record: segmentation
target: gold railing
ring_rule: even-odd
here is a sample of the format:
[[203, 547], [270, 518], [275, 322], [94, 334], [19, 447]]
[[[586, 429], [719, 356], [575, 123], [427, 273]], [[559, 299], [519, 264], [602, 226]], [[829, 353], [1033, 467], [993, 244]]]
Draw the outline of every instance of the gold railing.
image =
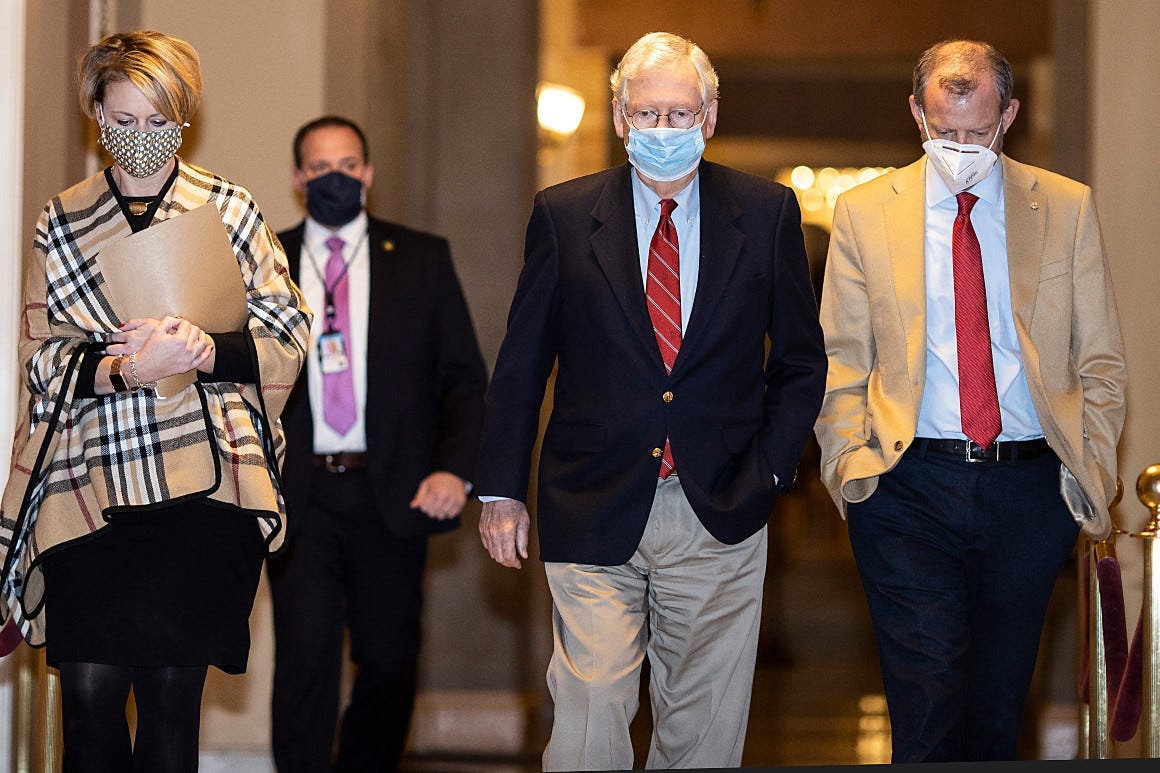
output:
[[22, 642], [8, 657], [13, 658], [13, 703], [11, 756], [9, 769], [17, 773], [57, 773], [61, 772], [60, 703], [59, 677], [56, 670], [46, 666], [44, 649], [34, 649]]
[[[1138, 477], [1135, 493], [1151, 514], [1144, 530], [1134, 533], [1115, 528], [1106, 540], [1096, 543], [1086, 540], [1081, 544], [1080, 579], [1081, 608], [1086, 625], [1080, 691], [1080, 757], [1087, 759], [1104, 759], [1114, 756], [1115, 742], [1130, 741], [1142, 724], [1141, 752], [1146, 758], [1160, 758], [1160, 464], [1148, 466]], [[1135, 633], [1129, 645], [1120, 565], [1115, 554], [1114, 539], [1124, 535], [1143, 541], [1143, 600]]]

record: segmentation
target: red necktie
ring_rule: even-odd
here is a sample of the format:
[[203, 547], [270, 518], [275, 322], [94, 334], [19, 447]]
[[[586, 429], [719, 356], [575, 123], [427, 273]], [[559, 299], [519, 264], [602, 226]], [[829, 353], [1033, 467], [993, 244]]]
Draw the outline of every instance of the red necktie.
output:
[[330, 251], [324, 282], [333, 307], [333, 328], [327, 332], [341, 332], [344, 352], [347, 359], [347, 367], [341, 371], [323, 374], [324, 405], [323, 410], [324, 420], [340, 435], [345, 435], [354, 424], [357, 414], [351, 370], [349, 359], [352, 355], [351, 347], [349, 309], [349, 287], [347, 281], [347, 265], [343, 255], [344, 240], [337, 236], [333, 236], [325, 242]]
[[[651, 241], [647, 269], [646, 294], [649, 312], [657, 342], [665, 365], [666, 373], [670, 373], [682, 341], [681, 324], [681, 304], [678, 239], [671, 215], [676, 206], [676, 201], [664, 198], [661, 202], [661, 213], [657, 227]], [[674, 465], [669, 441], [666, 437], [659, 476], [666, 479], [673, 470]]]
[[987, 311], [987, 301], [980, 245], [970, 219], [971, 210], [979, 198], [974, 194], [963, 192], [957, 194], [958, 214], [954, 222], [952, 244], [956, 333], [962, 428], [967, 437], [983, 448], [989, 447], [1001, 431], [1001, 418], [996, 388]]

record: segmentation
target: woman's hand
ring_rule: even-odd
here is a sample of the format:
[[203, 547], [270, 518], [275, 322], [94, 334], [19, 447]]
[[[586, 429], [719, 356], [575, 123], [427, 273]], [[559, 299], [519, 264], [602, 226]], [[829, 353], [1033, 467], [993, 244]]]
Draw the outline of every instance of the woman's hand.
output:
[[106, 346], [105, 353], [112, 356], [127, 356], [139, 352], [155, 329], [161, 325], [161, 321], [153, 318], [134, 318], [121, 325], [119, 331], [108, 338], [112, 343]]
[[169, 376], [194, 370], [211, 371], [215, 356], [215, 350], [212, 338], [201, 328], [178, 316], [168, 316], [160, 320], [145, 318], [128, 320], [110, 339], [117, 343], [106, 347], [106, 353], [115, 356], [136, 355], [135, 362], [137, 376], [142, 383], [150, 383]]

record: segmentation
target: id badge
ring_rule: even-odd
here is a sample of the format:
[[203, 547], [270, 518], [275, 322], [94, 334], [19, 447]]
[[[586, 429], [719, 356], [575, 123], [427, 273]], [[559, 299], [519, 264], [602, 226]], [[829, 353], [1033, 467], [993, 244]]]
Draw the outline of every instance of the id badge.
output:
[[318, 340], [320, 363], [322, 373], [327, 375], [344, 372], [348, 369], [349, 363], [342, 332], [338, 331], [323, 333]]

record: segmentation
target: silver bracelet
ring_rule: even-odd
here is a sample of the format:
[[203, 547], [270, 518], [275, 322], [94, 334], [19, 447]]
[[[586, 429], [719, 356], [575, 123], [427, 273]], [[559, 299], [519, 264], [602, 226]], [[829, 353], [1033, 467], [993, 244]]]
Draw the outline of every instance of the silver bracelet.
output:
[[157, 382], [142, 382], [137, 371], [136, 352], [128, 356], [130, 378], [133, 380], [132, 391], [136, 392], [144, 388], [156, 390]]

